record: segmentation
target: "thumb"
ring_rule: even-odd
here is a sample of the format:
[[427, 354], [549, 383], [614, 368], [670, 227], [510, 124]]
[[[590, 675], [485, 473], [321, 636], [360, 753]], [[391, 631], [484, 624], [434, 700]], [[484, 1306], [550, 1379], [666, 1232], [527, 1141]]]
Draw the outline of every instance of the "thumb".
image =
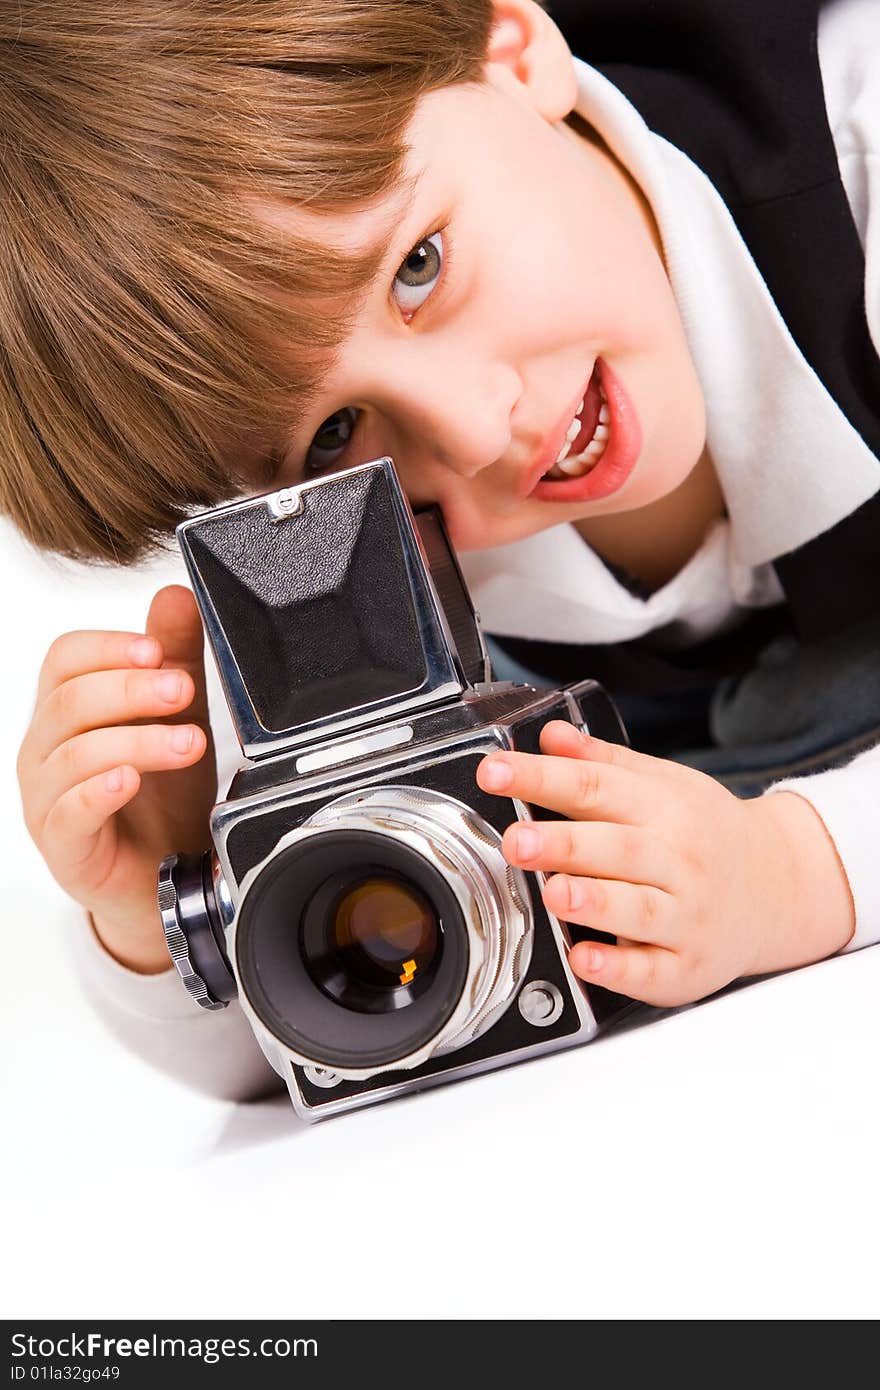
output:
[[204, 634], [198, 607], [191, 591], [182, 585], [170, 585], [159, 590], [152, 599], [146, 622], [145, 634], [158, 640], [163, 650], [163, 668], [185, 669], [193, 679], [196, 689], [194, 701], [186, 712], [187, 717], [205, 722], [207, 718], [207, 697], [204, 667]]

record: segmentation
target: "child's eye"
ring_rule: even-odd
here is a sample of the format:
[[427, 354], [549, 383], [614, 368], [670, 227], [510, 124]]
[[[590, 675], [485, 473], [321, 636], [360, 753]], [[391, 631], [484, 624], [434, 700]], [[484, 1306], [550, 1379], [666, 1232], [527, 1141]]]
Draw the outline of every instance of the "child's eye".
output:
[[413, 313], [423, 304], [435, 287], [443, 267], [443, 235], [438, 231], [413, 247], [399, 267], [393, 283], [392, 293], [399, 307], [406, 313]]
[[347, 446], [354, 432], [360, 411], [353, 407], [344, 407], [325, 419], [314, 436], [306, 454], [305, 467], [307, 471], [317, 471], [336, 462]]

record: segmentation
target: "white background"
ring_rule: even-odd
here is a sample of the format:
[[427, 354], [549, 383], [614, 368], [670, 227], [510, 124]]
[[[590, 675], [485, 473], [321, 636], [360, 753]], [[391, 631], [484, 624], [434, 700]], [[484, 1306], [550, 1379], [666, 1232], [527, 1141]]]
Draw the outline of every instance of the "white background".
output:
[[133, 574], [78, 570], [37, 560], [7, 529], [0, 532], [0, 589], [5, 635], [0, 707], [5, 940], [2, 1005], [5, 1087], [3, 1312], [6, 1317], [525, 1317], [608, 1318], [875, 1317], [879, 1314], [878, 1071], [880, 1064], [880, 949], [874, 948], [755, 984], [569, 1052], [310, 1127], [297, 1120], [286, 1099], [239, 1107], [207, 1099], [152, 1071], [107, 1034], [78, 993], [65, 939], [67, 908], [21, 826], [13, 760], [29, 715], [37, 668], [52, 637], [73, 627], [140, 627], [154, 587], [182, 575], [176, 559]]

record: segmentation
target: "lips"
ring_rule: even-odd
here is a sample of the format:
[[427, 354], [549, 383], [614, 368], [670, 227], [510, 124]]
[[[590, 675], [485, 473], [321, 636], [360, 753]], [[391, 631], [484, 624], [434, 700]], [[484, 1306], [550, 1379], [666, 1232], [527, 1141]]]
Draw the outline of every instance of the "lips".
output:
[[536, 500], [573, 503], [597, 500], [612, 495], [622, 487], [634, 469], [642, 448], [642, 430], [636, 411], [620, 380], [604, 360], [598, 358], [589, 384], [584, 388], [585, 405], [583, 414], [584, 426], [574, 444], [573, 453], [583, 449], [594, 433], [598, 419], [598, 405], [593, 412], [591, 401], [599, 400], [595, 385], [596, 375], [601, 382], [609, 410], [609, 438], [603, 455], [592, 469], [582, 476], [563, 481], [544, 481], [544, 475], [555, 461], [581, 397], [575, 400], [571, 411], [553, 432], [529, 476], [527, 496]]

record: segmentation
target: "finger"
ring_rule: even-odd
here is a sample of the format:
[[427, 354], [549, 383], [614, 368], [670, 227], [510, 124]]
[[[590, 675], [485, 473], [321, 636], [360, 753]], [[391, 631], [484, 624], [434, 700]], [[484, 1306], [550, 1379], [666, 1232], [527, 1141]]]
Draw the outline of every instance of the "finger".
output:
[[483, 790], [517, 798], [528, 804], [558, 812], [570, 820], [603, 819], [636, 825], [648, 824], [656, 819], [657, 808], [652, 795], [654, 784], [649, 784], [647, 794], [643, 780], [629, 770], [617, 765], [567, 757], [499, 751], [489, 754], [477, 767], [477, 783]]
[[542, 898], [549, 911], [563, 921], [584, 926], [638, 943], [674, 949], [679, 943], [674, 897], [667, 892], [652, 887], [619, 881], [580, 877], [559, 873], [550, 878], [543, 889]]
[[583, 733], [572, 724], [563, 720], [552, 720], [542, 727], [539, 740], [542, 752], [554, 755], [588, 760], [592, 762], [618, 767], [642, 776], [667, 779], [680, 777], [686, 779], [692, 770], [668, 760], [637, 752], [627, 746], [606, 741]]
[[579, 978], [640, 1001], [660, 1007], [670, 1007], [690, 1001], [691, 997], [681, 983], [678, 959], [675, 952], [658, 947], [643, 945], [612, 946], [603, 943], [581, 942], [572, 947], [568, 957], [570, 967]]
[[121, 670], [94, 672], [72, 678], [53, 690], [35, 714], [29, 734], [29, 755], [34, 761], [43, 762], [54, 749], [78, 734], [104, 727], [129, 724], [138, 719], [158, 718], [180, 712], [192, 703], [195, 685], [187, 672], [163, 669], [157, 671]]
[[52, 807], [62, 796], [76, 786], [120, 766], [133, 766], [139, 773], [170, 770], [191, 765], [202, 757], [207, 743], [204, 732], [195, 724], [147, 725], [95, 730], [78, 736], [55, 749], [43, 765], [38, 790], [29, 809], [28, 822], [34, 838], [38, 837]]
[[600, 821], [529, 821], [517, 822], [506, 829], [502, 838], [502, 850], [510, 863], [527, 870], [607, 879], [673, 891], [677, 884], [675, 861], [662, 841], [643, 828]]
[[207, 693], [204, 668], [204, 632], [197, 604], [191, 591], [183, 586], [171, 585], [158, 591], [151, 603], [146, 622], [146, 634], [159, 642], [163, 648], [165, 666], [185, 669], [193, 679], [195, 689], [192, 702], [192, 717], [206, 724], [208, 716]]
[[38, 706], [57, 687], [73, 678], [90, 672], [137, 667], [145, 668], [158, 666], [162, 659], [162, 651], [154, 639], [146, 637], [143, 633], [95, 631], [84, 630], [64, 634], [53, 642], [43, 662], [38, 679], [37, 702]]
[[134, 767], [122, 766], [100, 774], [72, 788], [51, 807], [44, 826], [44, 838], [51, 846], [51, 866], [57, 878], [68, 880], [99, 854], [102, 837], [107, 834], [111, 817], [133, 799], [140, 787], [140, 776]]
[[149, 608], [145, 629], [147, 635], [160, 641], [167, 660], [193, 661], [200, 657], [203, 649], [203, 631], [196, 601], [191, 591], [182, 585], [170, 585], [162, 588], [154, 595]]

